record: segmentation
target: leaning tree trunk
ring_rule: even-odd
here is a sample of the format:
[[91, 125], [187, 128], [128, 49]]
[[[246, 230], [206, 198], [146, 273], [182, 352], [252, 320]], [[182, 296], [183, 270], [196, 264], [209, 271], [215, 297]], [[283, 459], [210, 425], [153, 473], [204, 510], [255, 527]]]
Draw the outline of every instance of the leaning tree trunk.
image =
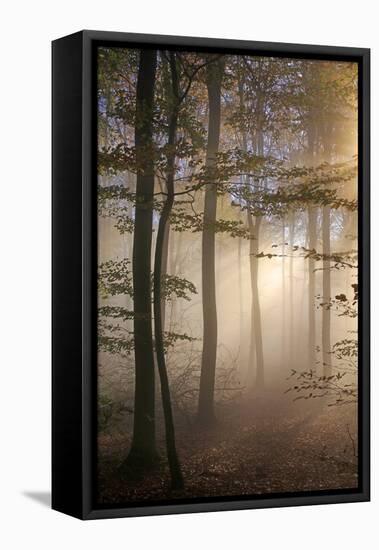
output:
[[215, 268], [215, 227], [217, 207], [217, 185], [211, 181], [212, 175], [211, 171], [216, 162], [216, 157], [219, 146], [221, 114], [221, 88], [224, 66], [224, 61], [220, 59], [206, 66], [206, 76], [209, 105], [208, 138], [206, 157], [206, 167], [210, 180], [206, 183], [204, 210], [204, 226], [202, 236], [202, 291], [203, 313], [203, 347], [201, 367], [198, 412], [198, 420], [201, 425], [208, 425], [214, 422], [214, 394], [217, 347], [217, 320], [216, 297]]
[[175, 434], [170, 392], [167, 369], [165, 360], [162, 311], [162, 270], [163, 260], [167, 262], [168, 237], [167, 230], [170, 214], [174, 201], [175, 145], [177, 128], [179, 101], [179, 93], [175, 54], [170, 52], [170, 63], [172, 83], [172, 99], [173, 105], [169, 124], [167, 170], [167, 196], [160, 217], [156, 242], [154, 269], [154, 322], [156, 355], [161, 387], [162, 402], [165, 424], [167, 454], [172, 482], [172, 488], [176, 490], [183, 488], [184, 482], [176, 449]]
[[126, 466], [139, 467], [150, 467], [156, 463], [158, 456], [156, 448], [155, 425], [155, 387], [151, 299], [151, 261], [154, 179], [154, 172], [152, 148], [153, 132], [153, 107], [157, 52], [153, 50], [141, 50], [137, 83], [135, 139], [137, 170], [135, 220], [133, 243], [133, 276], [135, 372], [134, 423], [131, 449], [126, 461]]

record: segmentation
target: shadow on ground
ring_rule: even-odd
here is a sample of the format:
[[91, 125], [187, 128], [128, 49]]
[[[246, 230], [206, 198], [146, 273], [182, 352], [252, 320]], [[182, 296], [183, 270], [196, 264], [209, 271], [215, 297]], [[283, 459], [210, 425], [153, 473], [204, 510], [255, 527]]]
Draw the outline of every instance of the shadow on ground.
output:
[[51, 505], [51, 493], [46, 491], [24, 491], [22, 494], [26, 497], [31, 499], [43, 506], [50, 507]]

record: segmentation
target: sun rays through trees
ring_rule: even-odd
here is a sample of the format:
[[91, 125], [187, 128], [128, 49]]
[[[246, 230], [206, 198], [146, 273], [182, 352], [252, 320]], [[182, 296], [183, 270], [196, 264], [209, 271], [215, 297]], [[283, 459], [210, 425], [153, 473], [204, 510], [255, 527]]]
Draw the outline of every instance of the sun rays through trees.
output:
[[98, 412], [99, 502], [106, 503], [182, 497], [223, 496], [355, 487], [357, 480], [356, 440], [357, 436], [357, 176], [358, 164], [357, 105], [357, 64], [347, 62], [118, 47], [99, 47], [97, 60], [98, 176]]

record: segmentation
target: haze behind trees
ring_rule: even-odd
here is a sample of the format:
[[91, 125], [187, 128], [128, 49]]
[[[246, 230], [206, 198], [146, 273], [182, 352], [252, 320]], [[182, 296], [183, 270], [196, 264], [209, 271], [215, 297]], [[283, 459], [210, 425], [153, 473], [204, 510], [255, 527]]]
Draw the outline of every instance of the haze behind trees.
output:
[[[272, 407], [293, 407], [293, 397], [303, 399], [297, 415], [321, 415], [328, 406], [349, 405], [349, 422], [356, 417], [357, 369], [357, 64], [343, 62], [116, 48], [98, 48], [98, 261], [99, 433], [109, 437], [113, 479], [136, 480], [140, 474], [166, 479], [159, 469], [168, 456], [171, 491], [186, 492], [187, 455], [180, 446], [189, 428], [195, 443], [222, 433], [226, 416], [238, 426], [239, 411], [256, 422], [261, 409], [263, 426], [268, 404]], [[255, 467], [265, 467], [261, 458]], [[99, 443], [100, 454], [107, 449]]]

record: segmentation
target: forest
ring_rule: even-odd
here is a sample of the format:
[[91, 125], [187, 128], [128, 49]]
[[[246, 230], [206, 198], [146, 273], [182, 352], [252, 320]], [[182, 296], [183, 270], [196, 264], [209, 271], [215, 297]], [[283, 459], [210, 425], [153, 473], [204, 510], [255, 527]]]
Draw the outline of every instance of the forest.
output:
[[358, 65], [347, 61], [260, 56], [248, 53], [116, 47], [97, 47], [97, 206], [98, 214], [97, 411], [97, 501], [102, 504], [229, 497], [352, 489], [358, 486], [358, 323], [358, 222]]

